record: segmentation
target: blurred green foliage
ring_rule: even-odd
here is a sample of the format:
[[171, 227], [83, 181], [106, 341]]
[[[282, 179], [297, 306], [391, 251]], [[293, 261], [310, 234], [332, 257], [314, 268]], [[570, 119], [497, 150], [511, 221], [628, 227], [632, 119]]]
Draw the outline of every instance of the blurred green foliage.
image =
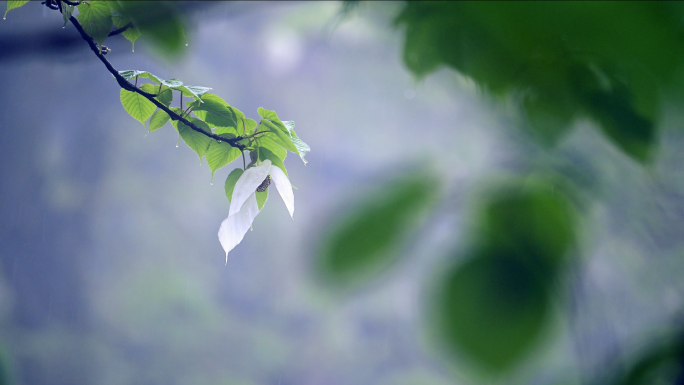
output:
[[545, 325], [557, 276], [571, 248], [574, 238], [574, 214], [568, 200], [562, 193], [539, 181], [502, 188], [498, 185], [494, 197], [488, 197], [479, 214], [478, 223], [474, 230], [472, 248], [463, 255], [454, 255], [455, 264], [447, 269], [435, 291], [433, 307], [436, 337], [451, 353], [464, 353], [479, 366], [487, 370], [501, 371], [518, 362], [533, 345]]
[[542, 143], [553, 143], [566, 132], [575, 117], [584, 116], [596, 121], [608, 137], [627, 154], [640, 161], [647, 161], [655, 141], [661, 97], [664, 89], [679, 85], [684, 63], [684, 54], [680, 48], [684, 42], [684, 29], [681, 23], [683, 4], [675, 2], [408, 2], [395, 22], [406, 30], [404, 60], [411, 72], [420, 77], [446, 65], [473, 79], [482, 89], [495, 95], [514, 95], [518, 97], [537, 137]]
[[410, 173], [401, 178], [381, 184], [376, 191], [367, 193], [364, 198], [354, 205], [354, 210], [338, 223], [322, 244], [317, 262], [317, 271], [324, 281], [337, 287], [349, 287], [366, 280], [387, 267], [397, 259], [402, 240], [409, 232], [416, 229], [418, 220], [434, 202], [440, 188], [439, 181], [428, 174]]

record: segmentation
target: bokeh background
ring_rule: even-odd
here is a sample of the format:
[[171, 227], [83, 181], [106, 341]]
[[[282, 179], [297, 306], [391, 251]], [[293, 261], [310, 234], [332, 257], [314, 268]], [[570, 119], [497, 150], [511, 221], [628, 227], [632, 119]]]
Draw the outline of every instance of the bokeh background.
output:
[[[371, 2], [352, 7], [335, 2], [192, 2], [176, 4], [186, 16], [188, 45], [179, 58], [168, 58], [141, 38], [134, 49], [121, 37], [108, 39], [109, 59], [118, 70], [137, 69], [207, 87], [253, 119], [259, 106], [275, 110], [283, 120], [295, 120], [298, 135], [312, 147], [306, 166], [291, 153], [286, 163], [296, 193], [294, 221], [274, 194], [240, 245], [231, 252], [227, 263], [216, 235], [229, 210], [222, 182], [240, 160], [218, 171], [211, 184], [211, 172], [179, 138], [170, 125], [149, 134], [119, 104], [119, 87], [70, 24], [63, 30], [61, 15], [33, 1], [0, 21], [0, 319], [0, 360], [9, 384], [174, 384], [296, 385], [377, 384], [397, 385], [494, 383], [521, 384], [573, 384], [601, 382], [613, 368], [628, 366], [643, 351], [678, 327], [684, 302], [683, 258], [684, 192], [681, 109], [664, 104], [655, 143], [658, 152], [647, 166], [623, 152], [589, 120], [574, 121], [571, 129], [550, 152], [523, 129], [519, 112], [506, 100], [491, 97], [471, 80], [448, 67], [418, 80], [403, 62], [404, 32], [393, 23], [404, 3]], [[482, 195], [494, 182], [532, 169], [558, 174], [583, 186], [575, 255], [560, 277], [549, 315], [534, 348], [511, 369], [486, 380], [467, 357], [449, 357], [431, 334], [430, 291], [446, 260], [460, 262], [471, 243]], [[430, 212], [412, 220], [421, 225], [392, 252], [399, 257], [367, 282], [342, 291], [314, 271], [320, 246], [330, 229], [361, 202], [383, 196], [371, 193], [408, 169], [435, 177], [439, 200]]]

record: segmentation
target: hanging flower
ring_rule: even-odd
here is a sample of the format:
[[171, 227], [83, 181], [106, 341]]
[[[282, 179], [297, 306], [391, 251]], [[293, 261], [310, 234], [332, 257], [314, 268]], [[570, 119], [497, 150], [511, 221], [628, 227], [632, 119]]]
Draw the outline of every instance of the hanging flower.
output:
[[233, 192], [228, 217], [222, 222], [218, 234], [219, 240], [226, 253], [226, 263], [228, 254], [242, 239], [251, 226], [253, 221], [259, 212], [256, 196], [256, 190], [263, 187], [269, 177], [279, 193], [292, 217], [294, 210], [294, 199], [292, 187], [286, 175], [279, 167], [272, 165], [270, 160], [265, 160], [257, 166], [249, 168], [242, 174], [236, 183]]

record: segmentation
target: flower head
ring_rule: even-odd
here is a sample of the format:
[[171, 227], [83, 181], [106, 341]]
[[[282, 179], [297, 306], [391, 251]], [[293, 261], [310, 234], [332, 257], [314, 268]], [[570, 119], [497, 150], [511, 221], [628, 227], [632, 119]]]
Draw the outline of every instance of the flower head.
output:
[[251, 226], [254, 219], [259, 213], [255, 192], [269, 176], [279, 193], [292, 217], [294, 210], [294, 199], [292, 187], [286, 175], [279, 167], [272, 165], [270, 160], [265, 160], [257, 166], [247, 169], [240, 177], [236, 183], [233, 192], [228, 217], [222, 222], [218, 234], [219, 240], [226, 253], [226, 262], [229, 251], [239, 244]]

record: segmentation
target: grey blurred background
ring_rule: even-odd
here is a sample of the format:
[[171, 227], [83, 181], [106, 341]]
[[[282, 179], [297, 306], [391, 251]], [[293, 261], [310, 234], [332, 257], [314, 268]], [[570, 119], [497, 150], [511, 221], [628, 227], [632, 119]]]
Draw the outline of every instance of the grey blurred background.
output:
[[[176, 149], [177, 135], [170, 125], [149, 134], [119, 104], [119, 87], [70, 25], [63, 29], [60, 15], [32, 1], [0, 22], [0, 118], [0, 342], [13, 384], [232, 384], [244, 385], [427, 384], [469, 383], [467, 375], [440, 360], [424, 337], [421, 315], [423, 289], [443, 253], [461, 241], [472, 192], [492, 177], [528, 167], [542, 156], [531, 140], [512, 128], [517, 121], [500, 102], [485, 99], [472, 83], [446, 68], [416, 83], [400, 61], [402, 35], [391, 24], [400, 4], [385, 2], [367, 3], [342, 19], [338, 2], [187, 3], [189, 20], [187, 53], [177, 62], [158, 56], [141, 39], [133, 51], [122, 37], [109, 39], [110, 60], [118, 70], [146, 70], [165, 78], [178, 78], [188, 84], [212, 87], [214, 92], [253, 119], [259, 106], [277, 111], [281, 118], [295, 121], [298, 135], [312, 147], [307, 166], [291, 154], [286, 163], [291, 181], [296, 188], [294, 222], [275, 194], [254, 223], [254, 230], [230, 253], [227, 265], [217, 237], [218, 227], [229, 211], [222, 182], [239, 161], [218, 171], [211, 185], [211, 172], [183, 142]], [[613, 147], [588, 124], [581, 121], [557, 151], [560, 166], [572, 163], [602, 198], [588, 210], [592, 221], [583, 234], [582, 261], [568, 277], [568, 305], [540, 351], [508, 379], [509, 383], [548, 384], [591, 376], [628, 346], [639, 345], [639, 334], [666, 328], [683, 304], [682, 228], [684, 189], [678, 112], [671, 110], [665, 120], [660, 154], [652, 168], [644, 170]], [[448, 187], [446, 205], [404, 252], [418, 257], [398, 265], [369, 287], [344, 295], [327, 291], [325, 283], [312, 280], [309, 266], [321, 231], [375, 183], [418, 163], [441, 174]]]

